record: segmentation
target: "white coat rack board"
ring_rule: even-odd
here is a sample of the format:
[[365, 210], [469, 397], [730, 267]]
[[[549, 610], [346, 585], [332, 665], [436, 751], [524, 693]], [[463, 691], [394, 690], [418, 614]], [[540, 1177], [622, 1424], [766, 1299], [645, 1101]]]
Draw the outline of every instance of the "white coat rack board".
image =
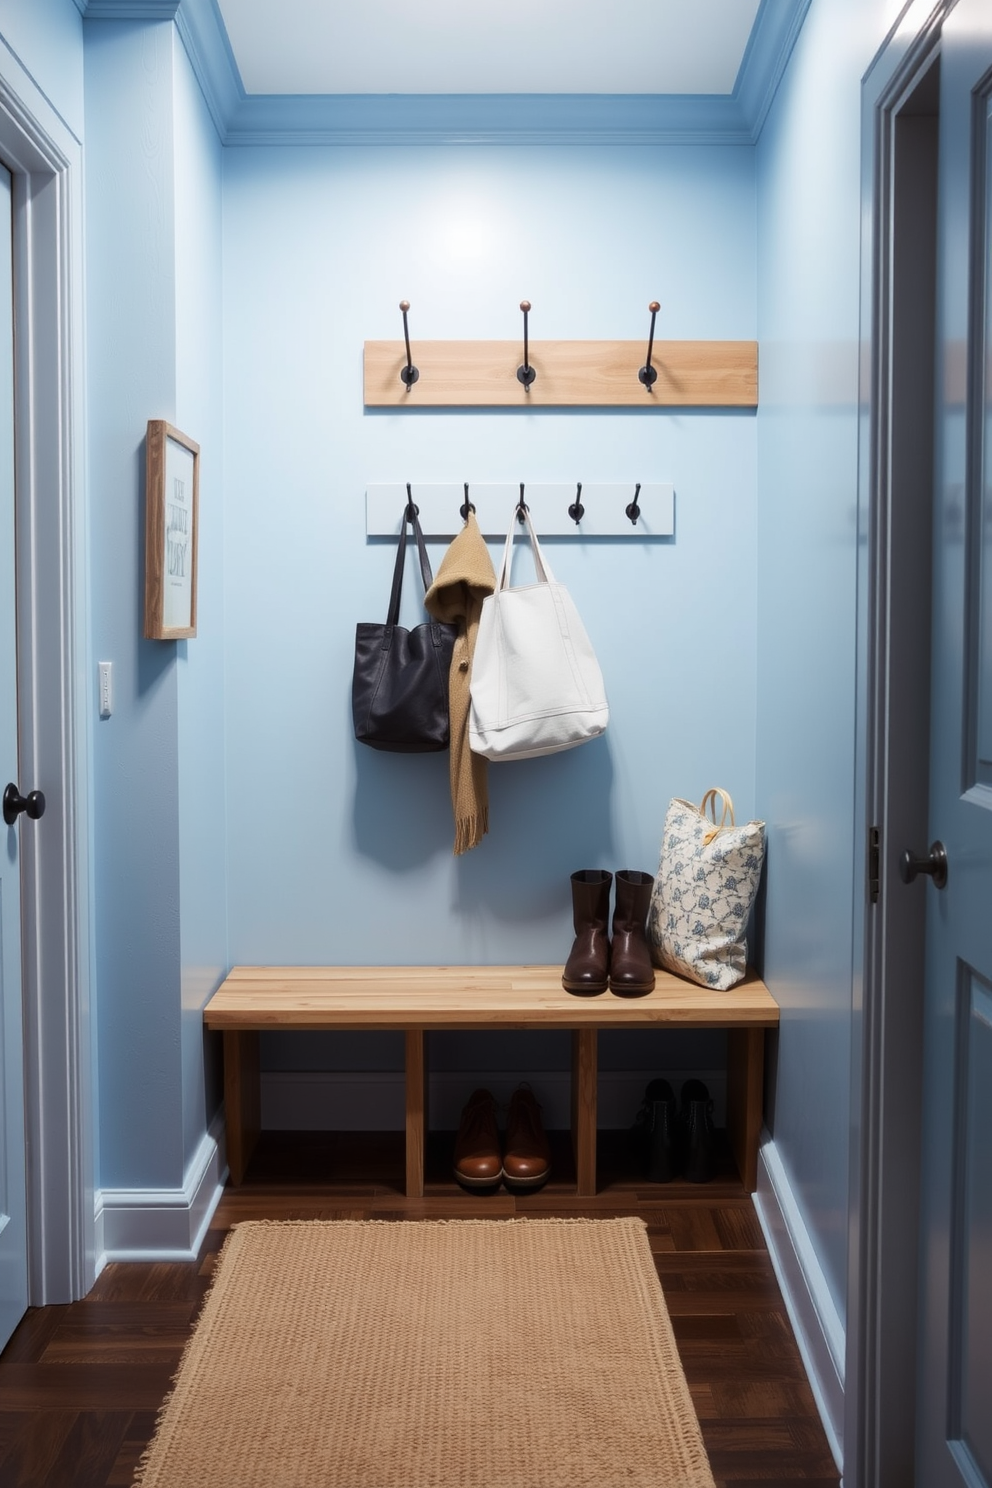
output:
[[[674, 485], [629, 482], [604, 484], [552, 483], [524, 483], [524, 499], [539, 537], [618, 538], [644, 540], [670, 538], [674, 535]], [[462, 509], [466, 499], [464, 483], [411, 483], [410, 490], [425, 538], [452, 538], [465, 521]], [[468, 496], [484, 536], [493, 539], [504, 539], [520, 498], [520, 483], [468, 484]], [[368, 537], [395, 537], [399, 533], [408, 499], [406, 483], [368, 485], [366, 492], [366, 532]], [[581, 505], [582, 513], [578, 522], [568, 511]]]

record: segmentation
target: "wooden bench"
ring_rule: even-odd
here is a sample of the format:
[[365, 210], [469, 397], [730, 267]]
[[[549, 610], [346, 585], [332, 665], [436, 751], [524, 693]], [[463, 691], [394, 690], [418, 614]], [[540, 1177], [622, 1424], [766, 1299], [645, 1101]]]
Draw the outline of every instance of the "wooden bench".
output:
[[562, 966], [311, 967], [235, 967], [204, 1008], [205, 1027], [223, 1032], [227, 1154], [232, 1184], [240, 1185], [260, 1131], [259, 1032], [266, 1030], [401, 1030], [405, 1033], [406, 1193], [423, 1196], [425, 1146], [428, 1126], [426, 1033], [435, 1029], [564, 1029], [572, 1031], [572, 1132], [579, 1195], [596, 1192], [597, 1038], [598, 1029], [653, 1027], [704, 1028], [728, 1030], [727, 1124], [730, 1142], [744, 1187], [750, 1193], [756, 1188], [758, 1139], [762, 1120], [765, 1029], [779, 1025], [779, 1009], [762, 981], [752, 974], [727, 993], [712, 991], [658, 970], [654, 992], [631, 1000], [608, 993], [586, 998], [566, 993], [561, 986]]

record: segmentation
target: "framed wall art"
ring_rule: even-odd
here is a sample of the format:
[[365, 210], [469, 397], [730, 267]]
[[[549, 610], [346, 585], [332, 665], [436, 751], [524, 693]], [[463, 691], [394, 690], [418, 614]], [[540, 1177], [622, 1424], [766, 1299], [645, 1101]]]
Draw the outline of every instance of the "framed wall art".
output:
[[148, 420], [146, 440], [146, 536], [144, 634], [146, 638], [168, 640], [195, 637], [197, 618], [197, 553], [198, 549], [199, 445], [165, 420]]

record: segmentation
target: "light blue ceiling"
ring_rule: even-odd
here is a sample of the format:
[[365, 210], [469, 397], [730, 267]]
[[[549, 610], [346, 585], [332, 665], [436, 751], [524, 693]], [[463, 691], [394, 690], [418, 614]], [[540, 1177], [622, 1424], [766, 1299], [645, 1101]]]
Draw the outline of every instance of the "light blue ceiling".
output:
[[[223, 141], [230, 145], [276, 142], [405, 143], [443, 142], [656, 143], [752, 143], [757, 136], [811, 0], [760, 0], [751, 33], [739, 19], [732, 36], [711, 59], [701, 54], [698, 36], [670, 14], [667, 62], [645, 70], [636, 56], [625, 70], [622, 50], [614, 47], [598, 72], [587, 53], [553, 57], [553, 32], [546, 27], [539, 38], [545, 58], [527, 67], [513, 66], [510, 46], [490, 67], [470, 69], [456, 46], [449, 49], [449, 69], [426, 57], [410, 65], [410, 85], [396, 92], [402, 53], [385, 48], [378, 68], [368, 38], [352, 34], [359, 83], [369, 91], [336, 91], [346, 74], [335, 66], [307, 67], [293, 58], [293, 48], [284, 36], [269, 69], [261, 61], [271, 17], [298, 23], [285, 29], [296, 45], [307, 46], [304, 9], [316, 0], [168, 0], [74, 0], [87, 23], [122, 20], [175, 21]], [[654, 13], [640, 0], [622, 0], [632, 51], [653, 36], [656, 51], [665, 44]], [[753, 15], [755, 0], [697, 0], [711, 27], [720, 4]], [[380, 28], [391, 0], [370, 0]], [[233, 42], [241, 52], [252, 89], [245, 87]], [[646, 80], [656, 77], [668, 91], [643, 91]], [[422, 44], [436, 47], [437, 31], [425, 27]], [[587, 0], [570, 0], [574, 24]], [[300, 92], [326, 78], [329, 91]], [[319, 12], [330, 13], [329, 0], [319, 0]], [[232, 37], [222, 16], [229, 5]], [[664, 0], [651, 0], [655, 11], [664, 10]], [[717, 91], [686, 91], [703, 85]], [[574, 75], [584, 87], [569, 86]], [[496, 52], [493, 32], [487, 45]], [[281, 91], [255, 91], [269, 85]]]
[[217, 0], [244, 87], [249, 94], [732, 94], [759, 5], [759, 0], [613, 0], [501, 0], [498, 4], [468, 3], [461, 0], [362, 0], [359, 4], [330, 0]]

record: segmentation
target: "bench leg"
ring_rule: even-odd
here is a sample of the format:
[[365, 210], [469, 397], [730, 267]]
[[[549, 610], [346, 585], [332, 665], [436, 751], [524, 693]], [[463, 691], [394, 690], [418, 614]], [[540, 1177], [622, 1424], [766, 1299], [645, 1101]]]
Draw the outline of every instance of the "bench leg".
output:
[[761, 1028], [737, 1028], [728, 1031], [727, 1125], [730, 1142], [744, 1188], [749, 1193], [756, 1191], [758, 1147], [763, 1116], [763, 1083], [765, 1030]]
[[597, 1031], [593, 1029], [573, 1030], [571, 1101], [572, 1105], [572, 1136], [577, 1178], [577, 1194], [582, 1195], [594, 1195], [596, 1190], [597, 1080]]
[[240, 1186], [260, 1132], [260, 1092], [259, 1035], [257, 1031], [225, 1030], [223, 1034], [226, 1146], [231, 1185]]
[[407, 1197], [423, 1197], [426, 1143], [428, 1127], [428, 1079], [426, 1033], [421, 1030], [406, 1030], [405, 1081], [405, 1128], [406, 1150], [405, 1189]]

